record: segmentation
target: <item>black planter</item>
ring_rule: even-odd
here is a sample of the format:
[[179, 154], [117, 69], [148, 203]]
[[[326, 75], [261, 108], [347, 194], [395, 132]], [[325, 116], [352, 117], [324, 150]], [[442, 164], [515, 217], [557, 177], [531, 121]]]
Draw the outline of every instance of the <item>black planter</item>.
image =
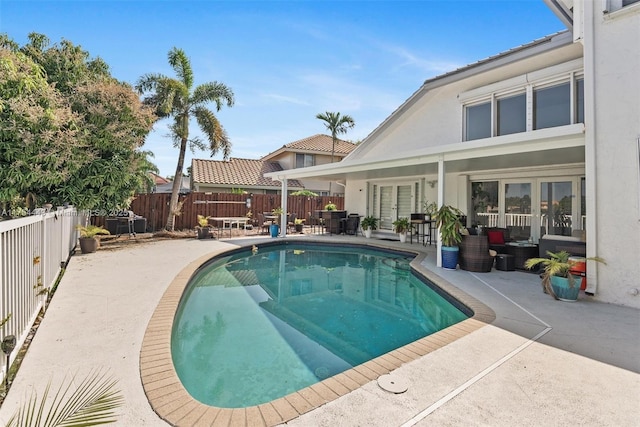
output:
[[210, 228], [206, 227], [202, 227], [197, 229], [197, 235], [198, 239], [208, 239], [212, 237], [211, 231]]

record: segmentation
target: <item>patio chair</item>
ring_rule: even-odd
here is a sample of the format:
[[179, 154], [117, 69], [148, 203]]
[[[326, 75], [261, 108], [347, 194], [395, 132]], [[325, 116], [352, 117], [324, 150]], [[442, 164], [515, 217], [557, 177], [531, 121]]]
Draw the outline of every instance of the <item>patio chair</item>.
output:
[[258, 218], [258, 225], [260, 234], [269, 234], [270, 224], [271, 226], [272, 222], [265, 219], [265, 214], [263, 213], [259, 213], [257, 214]]
[[462, 241], [459, 246], [459, 264], [461, 269], [474, 272], [490, 272], [494, 264], [494, 256], [491, 255], [489, 251], [489, 243], [488, 236], [484, 235], [462, 235]]
[[296, 213], [292, 213], [287, 216], [287, 232], [294, 232], [295, 230], [295, 221], [297, 216]]

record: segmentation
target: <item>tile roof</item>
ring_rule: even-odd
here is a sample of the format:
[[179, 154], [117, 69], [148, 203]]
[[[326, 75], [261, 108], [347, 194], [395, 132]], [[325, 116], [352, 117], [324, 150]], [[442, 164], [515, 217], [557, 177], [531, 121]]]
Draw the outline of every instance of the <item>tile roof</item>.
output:
[[[263, 176], [265, 173], [281, 171], [282, 167], [276, 162], [272, 162], [260, 159], [259, 160], [251, 159], [232, 158], [228, 161], [198, 159], [192, 159], [192, 170], [193, 182], [203, 184], [216, 184], [225, 186], [254, 187], [269, 187], [280, 188], [282, 183]], [[298, 180], [290, 180], [287, 185], [291, 188], [305, 188]]]
[[[330, 154], [332, 150], [332, 136], [321, 134], [317, 134], [312, 136], [289, 143], [263, 157], [264, 160], [271, 157], [275, 154], [285, 151], [302, 152], [325, 153]], [[339, 139], [337, 139], [334, 154], [345, 156], [355, 149], [357, 145], [353, 143]]]

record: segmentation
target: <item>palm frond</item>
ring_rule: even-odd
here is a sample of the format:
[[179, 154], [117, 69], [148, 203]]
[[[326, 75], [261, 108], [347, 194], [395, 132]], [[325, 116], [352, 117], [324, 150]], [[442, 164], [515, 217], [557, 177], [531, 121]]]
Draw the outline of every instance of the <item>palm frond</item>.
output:
[[209, 147], [211, 151], [211, 156], [215, 155], [218, 151], [222, 150], [225, 160], [227, 159], [231, 148], [231, 143], [228, 138], [227, 134], [215, 115], [208, 109], [204, 107], [198, 107], [194, 109], [195, 117], [200, 128], [205, 135], [209, 143]]
[[169, 63], [172, 67], [178, 76], [181, 82], [189, 89], [193, 86], [193, 72], [190, 61], [185, 52], [181, 49], [175, 47], [171, 49], [168, 55], [168, 59]]
[[75, 383], [75, 375], [67, 384], [63, 381], [49, 405], [47, 402], [51, 388], [51, 382], [48, 383], [41, 398], [34, 392], [25, 405], [17, 410], [8, 422], [7, 427], [69, 427], [92, 426], [117, 422], [115, 410], [123, 404], [123, 398], [116, 387], [117, 381], [98, 371], [92, 371], [73, 391], [72, 388]]
[[234, 102], [234, 94], [232, 90], [222, 83], [219, 83], [214, 81], [202, 84], [196, 87], [193, 92], [191, 99], [191, 104], [195, 106], [210, 102], [215, 102], [216, 106], [216, 111], [220, 111], [224, 103], [229, 107], [233, 106]]

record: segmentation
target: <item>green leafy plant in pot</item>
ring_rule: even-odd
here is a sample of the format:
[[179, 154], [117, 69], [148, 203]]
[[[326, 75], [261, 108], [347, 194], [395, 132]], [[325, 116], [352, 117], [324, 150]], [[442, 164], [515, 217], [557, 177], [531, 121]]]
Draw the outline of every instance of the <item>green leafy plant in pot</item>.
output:
[[197, 215], [198, 226], [196, 226], [197, 234], [198, 239], [206, 239], [212, 237], [211, 231], [211, 227], [208, 221], [208, 217], [201, 215]]
[[364, 231], [366, 239], [371, 237], [371, 233], [372, 231], [377, 229], [378, 221], [378, 219], [372, 216], [367, 216], [363, 218], [361, 222], [361, 226]]
[[[570, 254], [565, 251], [553, 252], [547, 251], [548, 258], [531, 258], [527, 260], [524, 265], [526, 269], [533, 269], [538, 266], [542, 266], [542, 274], [541, 274], [543, 290], [557, 300], [568, 301], [577, 301], [580, 289], [580, 279], [571, 273], [573, 268], [578, 262], [570, 259]], [[601, 257], [590, 257], [585, 259], [602, 263], [606, 265], [606, 262]]]
[[79, 240], [82, 254], [91, 253], [96, 251], [99, 246], [99, 242], [98, 235], [108, 235], [111, 233], [102, 226], [89, 225], [83, 226], [79, 224], [75, 228], [80, 232], [80, 236]]
[[406, 242], [406, 233], [410, 230], [411, 226], [409, 219], [405, 217], [401, 217], [397, 219], [392, 223], [395, 232], [399, 234], [400, 240], [402, 243]]
[[459, 249], [457, 245], [463, 240], [460, 231], [463, 226], [460, 219], [463, 214], [459, 209], [448, 205], [442, 205], [435, 213], [436, 226], [439, 230], [442, 243], [441, 249], [442, 255], [442, 264], [443, 268], [451, 269], [455, 270], [458, 262], [458, 257]]

